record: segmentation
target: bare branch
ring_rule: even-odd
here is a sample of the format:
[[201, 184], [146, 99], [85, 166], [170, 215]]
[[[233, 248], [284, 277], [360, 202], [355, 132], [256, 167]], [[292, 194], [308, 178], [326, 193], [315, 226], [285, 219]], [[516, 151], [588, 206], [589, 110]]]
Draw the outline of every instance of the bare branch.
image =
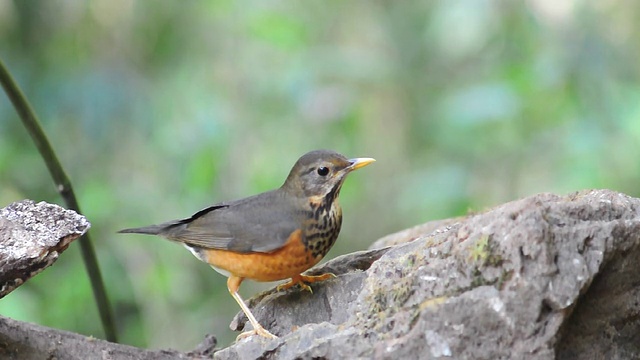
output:
[[[39, 122], [29, 103], [0, 59], [0, 82], [43, 158], [56, 185], [56, 188], [63, 198], [68, 207], [76, 212], [81, 213], [77, 200], [69, 179], [64, 171]], [[116, 331], [111, 310], [93, 246], [88, 233], [81, 238], [80, 245], [82, 256], [92, 287], [95, 300], [96, 300], [106, 338], [110, 341], [117, 342]]]

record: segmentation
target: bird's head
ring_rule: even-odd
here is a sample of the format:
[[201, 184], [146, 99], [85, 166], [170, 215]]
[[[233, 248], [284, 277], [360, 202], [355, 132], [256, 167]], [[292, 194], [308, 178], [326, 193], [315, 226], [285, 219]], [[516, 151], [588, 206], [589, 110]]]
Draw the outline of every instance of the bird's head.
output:
[[336, 152], [328, 150], [315, 150], [304, 155], [296, 162], [282, 187], [282, 189], [298, 196], [307, 197], [324, 197], [331, 193], [337, 195], [346, 176], [352, 171], [363, 167], [375, 161], [373, 158], [362, 158], [348, 159], [344, 156]]

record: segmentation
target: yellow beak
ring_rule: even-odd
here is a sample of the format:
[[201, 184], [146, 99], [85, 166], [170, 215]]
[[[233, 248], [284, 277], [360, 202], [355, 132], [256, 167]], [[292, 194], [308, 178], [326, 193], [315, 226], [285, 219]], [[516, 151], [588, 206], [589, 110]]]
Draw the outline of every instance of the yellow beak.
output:
[[375, 159], [371, 158], [353, 158], [355, 159], [351, 159], [348, 161], [352, 164], [348, 167], [351, 171], [356, 170], [363, 167], [368, 165], [376, 161]]

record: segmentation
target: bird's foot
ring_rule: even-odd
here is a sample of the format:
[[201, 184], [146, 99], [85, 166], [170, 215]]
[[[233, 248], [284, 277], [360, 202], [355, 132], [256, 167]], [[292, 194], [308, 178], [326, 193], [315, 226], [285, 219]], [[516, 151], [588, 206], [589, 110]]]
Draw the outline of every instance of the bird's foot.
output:
[[313, 293], [312, 288], [307, 284], [325, 280], [336, 277], [336, 275], [329, 273], [325, 273], [325, 274], [313, 276], [302, 275], [298, 275], [291, 278], [291, 280], [285, 283], [281, 284], [277, 286], [277, 291], [280, 291], [288, 289], [295, 285], [299, 284], [302, 289]]
[[261, 326], [257, 327], [252, 330], [244, 332], [240, 334], [236, 337], [236, 342], [240, 341], [246, 338], [256, 335], [269, 339], [277, 339], [278, 337], [267, 330]]

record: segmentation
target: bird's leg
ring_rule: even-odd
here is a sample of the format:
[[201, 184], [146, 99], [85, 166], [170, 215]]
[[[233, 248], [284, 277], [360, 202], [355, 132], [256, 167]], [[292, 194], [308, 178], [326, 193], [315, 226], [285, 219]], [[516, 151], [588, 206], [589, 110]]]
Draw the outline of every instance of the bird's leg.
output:
[[268, 331], [258, 323], [258, 322], [239, 294], [238, 291], [240, 285], [243, 280], [243, 278], [230, 275], [227, 282], [228, 289], [231, 295], [236, 301], [244, 313], [247, 317], [253, 328], [253, 330], [247, 331], [242, 333], [238, 336], [236, 340], [240, 340], [247, 337], [255, 334], [271, 339], [276, 339], [277, 337]]
[[327, 279], [336, 277], [337, 276], [329, 272], [324, 274], [315, 276], [309, 276], [300, 274], [292, 277], [291, 280], [286, 283], [281, 284], [277, 286], [277, 291], [280, 291], [288, 289], [294, 285], [299, 284], [302, 289], [313, 293], [312, 288], [307, 284], [311, 283], [327, 280]]

